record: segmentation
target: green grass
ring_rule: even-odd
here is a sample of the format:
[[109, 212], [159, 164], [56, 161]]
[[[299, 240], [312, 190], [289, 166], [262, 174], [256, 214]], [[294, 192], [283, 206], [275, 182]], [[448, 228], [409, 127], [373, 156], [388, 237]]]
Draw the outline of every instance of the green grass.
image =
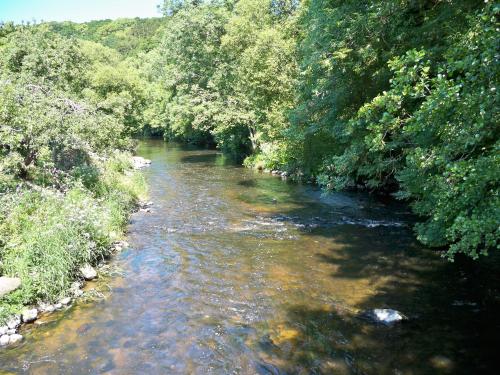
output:
[[23, 305], [46, 301], [53, 302], [65, 295], [71, 284], [77, 277], [78, 268], [85, 263], [95, 264], [111, 255], [111, 244], [122, 236], [130, 212], [139, 199], [145, 198], [146, 186], [142, 175], [132, 170], [129, 160], [131, 155], [123, 153], [117, 153], [111, 158], [74, 171], [74, 175], [69, 179], [68, 190], [62, 193], [53, 189], [23, 189], [14, 193], [6, 194], [1, 198], [0, 221], [0, 242], [1, 274], [11, 276], [16, 276], [22, 278], [22, 287], [0, 300], [0, 322], [13, 313], [18, 312]]

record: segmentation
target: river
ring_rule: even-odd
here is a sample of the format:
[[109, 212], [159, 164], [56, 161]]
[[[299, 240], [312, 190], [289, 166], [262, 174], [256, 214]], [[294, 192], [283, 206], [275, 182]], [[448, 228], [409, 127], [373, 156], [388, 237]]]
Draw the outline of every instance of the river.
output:
[[[446, 262], [435, 253], [418, 245], [409, 227], [412, 219], [403, 205], [381, 202], [364, 194], [336, 194], [324, 196], [315, 187], [292, 183], [234, 165], [216, 151], [192, 148], [151, 140], [140, 143], [138, 154], [152, 160], [152, 166], [144, 171], [149, 185], [153, 212], [138, 212], [132, 216], [128, 236], [130, 247], [115, 256], [111, 263], [115, 274], [87, 286], [101, 291], [101, 298], [93, 302], [79, 302], [68, 310], [40, 318], [38, 325], [25, 328], [22, 345], [0, 351], [0, 364], [5, 373], [55, 374], [333, 374], [477, 374], [492, 371], [495, 359], [494, 337], [498, 331], [498, 314], [483, 309], [474, 285], [464, 267]], [[360, 311], [379, 307], [398, 309], [409, 316], [408, 321], [393, 327], [377, 326], [356, 316]]]

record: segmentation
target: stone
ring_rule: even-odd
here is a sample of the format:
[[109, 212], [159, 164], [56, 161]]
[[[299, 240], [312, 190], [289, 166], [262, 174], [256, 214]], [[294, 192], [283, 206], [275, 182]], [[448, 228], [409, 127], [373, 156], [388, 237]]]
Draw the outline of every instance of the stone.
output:
[[6, 326], [1, 326], [0, 329], [0, 336], [5, 335], [9, 328]]
[[23, 340], [23, 336], [19, 334], [14, 334], [9, 337], [9, 344], [14, 344]]
[[21, 279], [19, 278], [6, 277], [2, 276], [1, 278], [0, 276], [0, 298], [9, 293], [17, 289], [21, 286]]
[[391, 309], [372, 309], [361, 313], [360, 317], [369, 320], [374, 323], [381, 324], [389, 326], [407, 319], [407, 317], [399, 311]]
[[10, 338], [10, 336], [6, 334], [5, 334], [0, 337], [0, 346], [4, 346], [8, 345]]
[[132, 165], [134, 169], [141, 169], [151, 164], [151, 160], [149, 160], [139, 156], [133, 156], [132, 159]]
[[21, 323], [21, 319], [20, 315], [16, 315], [12, 317], [7, 321], [7, 325], [9, 329], [14, 329], [18, 327]]
[[39, 305], [41, 311], [48, 313], [53, 312], [55, 310], [54, 306], [50, 304], [45, 304], [43, 303]]
[[64, 305], [69, 305], [71, 302], [71, 297], [64, 297], [66, 298], [62, 298], [60, 301], [61, 304]]
[[61, 309], [63, 305], [61, 304], [63, 303], [57, 303], [54, 305], [55, 309]]
[[8, 330], [7, 330], [6, 334], [9, 335], [15, 334], [17, 332], [16, 329], [10, 329]]
[[79, 269], [79, 270], [81, 274], [84, 279], [89, 281], [94, 279], [97, 277], [97, 273], [95, 269], [90, 265], [88, 264], [86, 264]]
[[25, 323], [30, 323], [36, 320], [38, 316], [38, 310], [35, 308], [31, 309], [27, 309], [23, 310], [22, 315], [22, 321]]

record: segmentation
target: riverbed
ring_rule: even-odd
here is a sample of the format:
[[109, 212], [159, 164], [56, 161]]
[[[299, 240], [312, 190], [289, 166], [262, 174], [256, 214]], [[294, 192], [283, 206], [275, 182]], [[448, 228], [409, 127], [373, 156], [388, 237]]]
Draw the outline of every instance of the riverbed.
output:
[[[111, 263], [113, 275], [87, 287], [100, 289], [99, 298], [92, 302], [79, 302], [68, 310], [43, 317], [37, 325], [24, 328], [25, 341], [20, 345], [0, 351], [0, 365], [5, 373], [57, 374], [437, 374], [473, 374], [493, 372], [498, 315], [484, 307], [476, 292], [476, 286], [464, 267], [446, 262], [436, 252], [424, 248], [415, 241], [411, 228], [414, 219], [405, 206], [392, 202], [383, 202], [364, 194], [334, 194], [326, 196], [313, 186], [284, 181], [276, 177], [239, 167], [215, 150], [199, 149], [151, 140], [142, 141], [137, 154], [152, 160], [152, 165], [144, 171], [150, 189], [151, 212], [137, 212], [132, 217], [128, 232], [130, 247], [115, 256]], [[391, 327], [374, 324], [358, 317], [360, 312], [374, 308], [395, 308], [408, 316], [409, 320]]]

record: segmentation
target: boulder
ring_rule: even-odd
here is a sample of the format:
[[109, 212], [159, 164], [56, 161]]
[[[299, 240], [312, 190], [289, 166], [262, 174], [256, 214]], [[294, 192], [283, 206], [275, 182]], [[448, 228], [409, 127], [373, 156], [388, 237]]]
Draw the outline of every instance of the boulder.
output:
[[0, 337], [0, 346], [4, 346], [8, 345], [10, 339], [9, 335], [5, 334]]
[[22, 315], [22, 321], [25, 323], [30, 323], [36, 320], [38, 316], [38, 311], [35, 307], [34, 309], [27, 309], [23, 310]]
[[9, 337], [9, 344], [14, 344], [23, 340], [23, 336], [19, 334], [14, 334]]
[[385, 325], [389, 326], [407, 319], [407, 317], [399, 311], [391, 309], [371, 309], [373, 310], [368, 310], [361, 313], [360, 316], [362, 318], [371, 321], [372, 323]]
[[7, 325], [9, 329], [16, 329], [21, 323], [21, 319], [20, 315], [16, 315], [12, 317], [7, 321]]
[[134, 169], [138, 170], [150, 165], [152, 161], [139, 156], [133, 156], [132, 159], [132, 165]]
[[39, 306], [39, 310], [43, 312], [50, 313], [54, 311], [55, 309], [53, 305], [52, 304], [42, 303]]
[[17, 289], [21, 286], [21, 279], [19, 278], [13, 277], [6, 277], [2, 276], [1, 278], [0, 276], [0, 298], [9, 293]]
[[93, 267], [88, 264], [86, 264], [79, 269], [79, 270], [82, 276], [85, 280], [92, 280], [96, 278], [97, 276], [97, 272]]
[[66, 298], [62, 298], [59, 302], [63, 305], [69, 305], [71, 302], [71, 297], [64, 297]]

